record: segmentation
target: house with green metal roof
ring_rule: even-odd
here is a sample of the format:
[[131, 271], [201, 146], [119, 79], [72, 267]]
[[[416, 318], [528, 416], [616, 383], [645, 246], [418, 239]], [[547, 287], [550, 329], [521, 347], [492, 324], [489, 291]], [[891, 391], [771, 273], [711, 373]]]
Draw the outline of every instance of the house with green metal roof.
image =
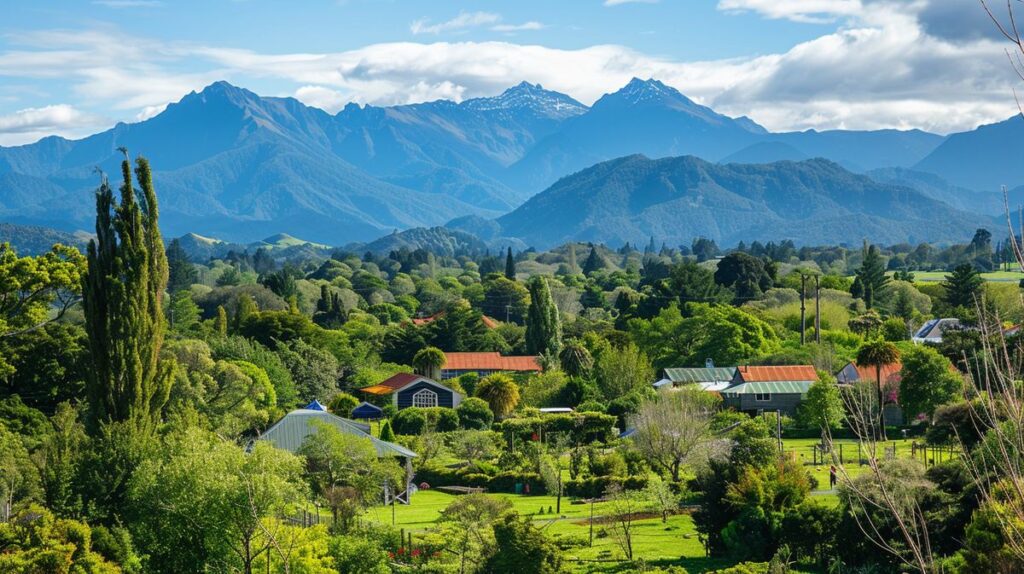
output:
[[697, 368], [664, 368], [664, 377], [654, 384], [655, 388], [671, 387], [680, 387], [694, 384], [703, 390], [712, 391], [721, 391], [728, 387], [734, 379], [736, 371], [736, 367], [714, 367], [712, 363], [709, 367]]
[[810, 387], [817, 379], [817, 373], [814, 367], [809, 365], [796, 366], [742, 366], [737, 368], [732, 384], [721, 392], [725, 406], [742, 412], [755, 413], [766, 411], [778, 411], [788, 415], [794, 414]]

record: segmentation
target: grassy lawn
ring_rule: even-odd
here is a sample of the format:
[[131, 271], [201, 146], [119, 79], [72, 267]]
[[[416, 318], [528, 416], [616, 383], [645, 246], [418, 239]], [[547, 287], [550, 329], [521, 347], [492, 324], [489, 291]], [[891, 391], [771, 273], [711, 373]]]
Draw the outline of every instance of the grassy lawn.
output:
[[[1017, 271], [995, 271], [997, 272], [983, 273], [982, 276], [986, 281], [1001, 282], [1016, 282], [1024, 278], [1024, 274]], [[914, 281], [924, 283], [944, 281], [949, 272], [945, 271], [914, 271]]]

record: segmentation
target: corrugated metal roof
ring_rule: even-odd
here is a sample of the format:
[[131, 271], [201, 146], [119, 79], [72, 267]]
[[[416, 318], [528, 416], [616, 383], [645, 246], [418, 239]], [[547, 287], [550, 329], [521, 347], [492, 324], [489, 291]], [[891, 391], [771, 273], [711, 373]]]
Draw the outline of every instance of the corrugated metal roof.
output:
[[[858, 366], [856, 362], [852, 362], [840, 372], [840, 382], [849, 383], [860, 381], [876, 381], [876, 370], [874, 366]], [[881, 371], [881, 378], [884, 384], [894, 382], [898, 382], [901, 378], [902, 364], [898, 362], [891, 364], [883, 365]]]
[[818, 377], [815, 368], [810, 365], [787, 365], [785, 366], [741, 366], [737, 368], [736, 378], [737, 382], [758, 382], [781, 381], [815, 381]]
[[496, 352], [445, 352], [446, 360], [443, 370], [462, 370], [471, 371], [475, 370], [488, 371], [510, 371], [529, 372], [542, 370], [536, 356], [503, 356]]
[[735, 375], [736, 371], [736, 367], [714, 367], [710, 368], [665, 368], [665, 376], [674, 383], [714, 382], [725, 381], [731, 381]]
[[264, 433], [257, 439], [270, 442], [276, 447], [296, 453], [308, 436], [315, 433], [315, 428], [311, 423], [316, 420], [329, 424], [342, 432], [362, 437], [372, 442], [379, 456], [390, 456], [417, 457], [415, 453], [399, 445], [381, 440], [363, 431], [359, 424], [323, 411], [299, 409], [289, 413]]
[[767, 382], [761, 382], [741, 383], [723, 390], [722, 394], [727, 396], [731, 395], [748, 394], [806, 394], [812, 383], [809, 381], [769, 381]]

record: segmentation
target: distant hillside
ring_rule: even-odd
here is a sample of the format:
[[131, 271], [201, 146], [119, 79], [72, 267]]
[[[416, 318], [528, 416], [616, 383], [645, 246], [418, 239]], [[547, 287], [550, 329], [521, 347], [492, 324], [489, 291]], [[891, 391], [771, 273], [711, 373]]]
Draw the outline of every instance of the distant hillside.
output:
[[1024, 185], [1024, 146], [1019, 145], [1024, 135], [1024, 118], [1016, 116], [1002, 122], [981, 126], [974, 130], [951, 135], [938, 147], [914, 166], [915, 170], [937, 174], [955, 185], [981, 191], [998, 192], [1003, 184], [1011, 188]]
[[7, 223], [0, 223], [0, 243], [10, 243], [19, 255], [37, 255], [50, 250], [53, 245], [59, 243], [65, 245], [77, 247], [83, 250], [91, 235], [85, 232], [71, 233], [38, 226], [26, 226]]
[[[864, 173], [876, 181], [909, 187], [914, 189], [933, 199], [945, 202], [958, 209], [969, 212], [992, 216], [1004, 214], [1004, 201], [1002, 193], [995, 191], [977, 191], [952, 184], [939, 175], [902, 168], [881, 168]], [[1011, 204], [1017, 205], [1024, 197], [1020, 190], [1014, 190], [1010, 192]]]
[[715, 164], [691, 156], [653, 160], [642, 156], [629, 156], [600, 164], [564, 178], [511, 213], [498, 219], [503, 234], [519, 237], [531, 245], [542, 249], [568, 240], [643, 244], [652, 235], [671, 244], [688, 243], [695, 237], [707, 237], [728, 245], [739, 241], [791, 239], [802, 244], [860, 243], [864, 238], [881, 243], [965, 240], [979, 227], [996, 228], [995, 219], [961, 211], [907, 187], [885, 184], [851, 173], [835, 163], [822, 159], [761, 165]]
[[177, 239], [192, 261], [203, 262], [213, 258], [223, 258], [231, 251], [253, 254], [261, 248], [270, 251], [274, 259], [290, 259], [306, 255], [314, 258], [328, 256], [333, 249], [331, 246], [302, 240], [287, 234], [278, 234], [259, 241], [246, 244], [228, 242], [219, 239], [203, 236], [193, 233], [188, 233]]
[[350, 251], [357, 249], [361, 252], [371, 252], [377, 255], [386, 255], [394, 251], [405, 249], [412, 251], [422, 248], [436, 255], [453, 257], [460, 255], [477, 255], [482, 253], [488, 248], [487, 244], [472, 234], [442, 227], [416, 228], [400, 232], [395, 232], [364, 245], [347, 247]]

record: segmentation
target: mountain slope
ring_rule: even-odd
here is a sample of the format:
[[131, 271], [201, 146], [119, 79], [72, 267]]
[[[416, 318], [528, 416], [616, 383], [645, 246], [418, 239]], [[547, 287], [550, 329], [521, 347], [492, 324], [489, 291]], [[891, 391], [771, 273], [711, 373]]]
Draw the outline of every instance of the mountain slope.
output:
[[957, 185], [977, 190], [998, 191], [1003, 184], [1011, 188], [1024, 184], [1024, 148], [1019, 143], [1024, 134], [1024, 118], [1015, 116], [1002, 122], [981, 126], [974, 130], [949, 136], [946, 141], [914, 166], [915, 170], [934, 173]]
[[[242, 242], [282, 231], [291, 231], [325, 244], [371, 239], [396, 228], [439, 224], [459, 215], [497, 213], [449, 196], [440, 201], [435, 195], [384, 182], [355, 167], [330, 150], [337, 137], [336, 118], [289, 98], [263, 98], [220, 81], [199, 93], [190, 94], [152, 119], [136, 124], [121, 124], [108, 131], [74, 142], [52, 137], [36, 145], [0, 149], [0, 184], [11, 189], [0, 206], [0, 218], [67, 229], [88, 228], [92, 217], [92, 193], [98, 182], [94, 167], [115, 174], [122, 156], [116, 148], [124, 146], [151, 159], [162, 206], [162, 221], [166, 234], [175, 235], [192, 231]], [[70, 207], [67, 211], [51, 209], [54, 202]]]
[[971, 235], [976, 227], [995, 225], [993, 219], [959, 211], [907, 187], [882, 184], [850, 172], [832, 162], [819, 159], [800, 162], [780, 162], [766, 165], [714, 164], [691, 156], [653, 160], [636, 155], [605, 162], [564, 178], [511, 213], [497, 219], [504, 234], [522, 238], [526, 243], [540, 248], [568, 241], [602, 241], [614, 244], [643, 242], [652, 235], [673, 243], [689, 243], [693, 237], [707, 237], [728, 245], [739, 241], [791, 239], [804, 244], [848, 242], [854, 245], [866, 237], [881, 243], [960, 240]]

